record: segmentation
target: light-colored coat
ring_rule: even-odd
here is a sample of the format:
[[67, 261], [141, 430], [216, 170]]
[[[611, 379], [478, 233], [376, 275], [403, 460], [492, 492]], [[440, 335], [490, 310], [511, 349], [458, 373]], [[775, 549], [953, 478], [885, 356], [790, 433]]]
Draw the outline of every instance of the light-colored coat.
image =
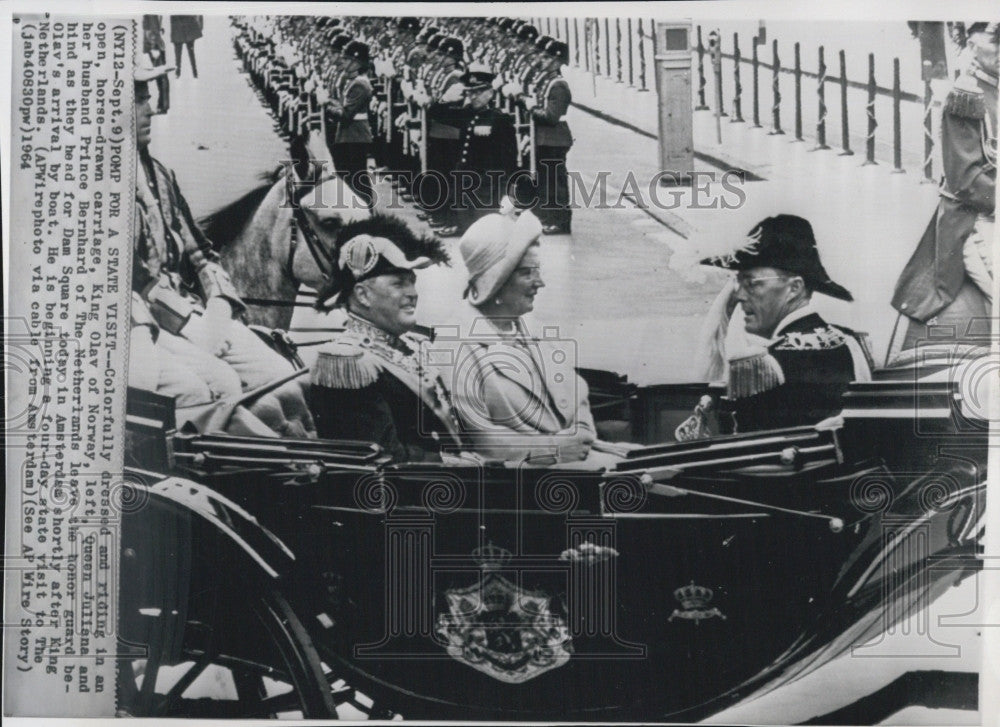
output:
[[573, 342], [555, 338], [532, 338], [527, 332], [521, 319], [517, 322], [521, 334], [519, 343], [510, 335], [503, 335], [495, 325], [470, 305], [460, 326], [440, 330], [431, 348], [431, 363], [439, 364], [442, 377], [451, 394], [453, 408], [463, 429], [463, 438], [475, 452], [487, 458], [514, 461], [555, 456], [559, 460], [559, 448], [570, 444], [595, 441], [595, 427], [589, 405], [587, 384], [575, 372], [576, 354]]

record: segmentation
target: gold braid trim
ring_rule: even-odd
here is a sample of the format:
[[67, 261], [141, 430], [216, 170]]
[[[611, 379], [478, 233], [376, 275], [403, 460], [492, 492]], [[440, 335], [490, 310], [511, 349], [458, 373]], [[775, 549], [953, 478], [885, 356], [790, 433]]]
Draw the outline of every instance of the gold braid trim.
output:
[[314, 385], [337, 389], [360, 389], [374, 384], [378, 378], [381, 368], [377, 358], [362, 348], [349, 342], [335, 342], [328, 345], [319, 353], [312, 372], [312, 381]]
[[727, 396], [731, 399], [739, 399], [749, 397], [775, 388], [785, 383], [784, 373], [779, 363], [770, 353], [765, 351], [731, 360], [727, 392]]

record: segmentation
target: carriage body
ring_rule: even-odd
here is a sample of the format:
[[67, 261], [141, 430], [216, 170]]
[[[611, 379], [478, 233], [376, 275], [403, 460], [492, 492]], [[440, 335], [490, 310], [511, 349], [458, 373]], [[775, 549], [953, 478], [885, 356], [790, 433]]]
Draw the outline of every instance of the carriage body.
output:
[[[295, 614], [331, 681], [334, 674], [408, 717], [470, 719], [698, 719], [812, 669], [890, 626], [888, 616], [928, 602], [943, 586], [975, 571], [983, 529], [987, 428], [964, 408], [954, 380], [922, 382], [926, 365], [887, 371], [875, 383], [853, 386], [845, 396], [844, 417], [816, 426], [649, 446], [632, 453], [612, 471], [502, 464], [389, 464], [374, 445], [356, 442], [289, 441], [168, 433], [150, 397], [141, 418], [147, 429], [132, 446], [163, 473], [186, 477], [278, 540], [293, 557], [261, 556], [271, 573], [249, 554], [256, 548], [216, 549], [216, 562], [189, 559], [192, 570], [232, 574], [236, 568], [255, 569]], [[629, 392], [633, 427], [653, 437], [671, 416], [667, 389]], [[218, 592], [220, 618], [248, 594]], [[678, 386], [676, 411], [702, 390]], [[609, 420], [620, 418], [628, 401], [606, 409]]]

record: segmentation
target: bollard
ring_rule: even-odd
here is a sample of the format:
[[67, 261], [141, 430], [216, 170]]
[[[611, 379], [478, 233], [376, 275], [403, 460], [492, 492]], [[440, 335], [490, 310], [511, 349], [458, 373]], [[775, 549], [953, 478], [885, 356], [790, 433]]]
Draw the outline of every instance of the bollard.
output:
[[611, 38], [610, 33], [610, 20], [606, 16], [604, 20], [605, 28], [605, 34], [604, 32], [605, 41], [606, 74], [609, 79], [612, 75], [611, 66], [611, 51], [610, 42]]
[[579, 30], [579, 18], [574, 18], [573, 23], [574, 50], [575, 66], [580, 67], [580, 53]]
[[734, 64], [734, 96], [733, 101], [734, 117], [730, 123], [740, 123], [745, 122], [742, 113], [742, 104], [741, 100], [742, 88], [740, 78], [740, 73], [741, 57], [738, 38], [738, 33], [733, 33], [734, 48], [733, 52]]
[[898, 56], [893, 62], [893, 166], [893, 173], [900, 173], [904, 172], [902, 167], [901, 150], [901, 96], [900, 63]]
[[702, 39], [702, 29], [700, 25], [697, 28], [697, 53], [698, 59], [697, 63], [698, 77], [698, 90], [699, 102], [694, 110], [704, 110], [708, 108], [705, 97], [705, 93], [706, 81], [704, 71], [704, 58], [705, 50]]
[[826, 125], [827, 107], [825, 101], [825, 93], [826, 69], [823, 46], [819, 46], [818, 51], [817, 82], [818, 114], [817, 115], [817, 143], [813, 150], [824, 150], [829, 148], [826, 142]]
[[645, 40], [643, 32], [643, 20], [639, 17], [638, 22], [639, 50], [640, 74], [640, 92], [648, 92], [646, 69]]
[[564, 18], [564, 29], [565, 37], [564, 41], [568, 44], [570, 39], [569, 24], [569, 17]]
[[780, 112], [780, 108], [781, 98], [779, 76], [780, 72], [780, 61], [778, 51], [778, 42], [775, 38], [772, 43], [772, 129], [769, 135], [782, 135], [784, 133], [781, 127]]
[[794, 70], [795, 110], [795, 141], [803, 141], [802, 120], [802, 111], [801, 82], [802, 74], [800, 52], [800, 42], [794, 43]]
[[594, 47], [594, 64], [592, 74], [595, 79], [601, 71], [601, 21], [594, 17], [594, 23], [592, 27], [594, 28], [594, 36], [590, 41]]
[[854, 155], [850, 147], [847, 91], [848, 85], [847, 80], [845, 51], [840, 49], [839, 53], [840, 75], [841, 99], [842, 145], [842, 150], [841, 155]]
[[627, 20], [628, 53], [628, 71], [629, 87], [634, 89], [634, 74], [633, 51], [633, 39], [632, 20], [630, 16]]
[[622, 39], [621, 18], [616, 16], [616, 67], [617, 83], [623, 83], [623, 64], [621, 50], [622, 52]]
[[753, 91], [753, 103], [752, 107], [753, 115], [753, 123], [755, 128], [761, 128], [759, 113], [759, 83], [758, 72], [759, 70], [758, 47], [755, 42], [752, 48], [752, 69]]
[[868, 93], [866, 109], [868, 120], [868, 128], [866, 140], [866, 160], [863, 165], [872, 165], [876, 164], [875, 157], [875, 132], [877, 125], [875, 113], [875, 102], [876, 90], [874, 54], [869, 52], [869, 68], [867, 89]]
[[933, 153], [934, 141], [932, 131], [932, 105], [933, 93], [929, 77], [925, 75], [924, 85], [924, 177], [927, 182], [933, 182], [932, 158]]

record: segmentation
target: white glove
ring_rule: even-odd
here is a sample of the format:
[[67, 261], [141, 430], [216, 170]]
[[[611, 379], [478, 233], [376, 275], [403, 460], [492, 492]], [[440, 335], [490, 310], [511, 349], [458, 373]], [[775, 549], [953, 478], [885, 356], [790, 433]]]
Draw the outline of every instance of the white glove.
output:
[[537, 102], [534, 96], [525, 96], [523, 99], [523, 103], [526, 109], [530, 111], [536, 107]]
[[441, 103], [452, 103], [460, 101], [464, 98], [465, 86], [461, 83], [455, 83], [447, 89], [440, 99]]
[[494, 79], [491, 84], [493, 89], [496, 90], [501, 89], [505, 84], [504, 80], [502, 76], [498, 75]]

